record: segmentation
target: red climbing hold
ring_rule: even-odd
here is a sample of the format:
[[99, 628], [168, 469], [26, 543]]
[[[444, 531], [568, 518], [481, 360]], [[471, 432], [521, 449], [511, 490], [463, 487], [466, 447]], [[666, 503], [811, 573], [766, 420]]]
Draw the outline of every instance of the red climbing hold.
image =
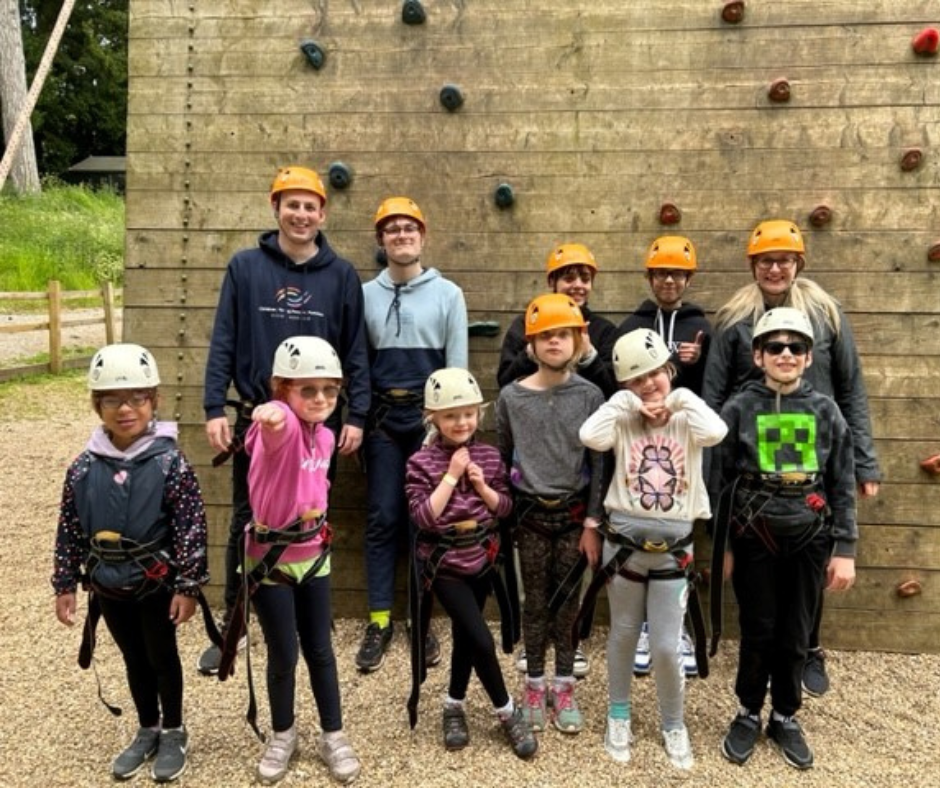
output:
[[724, 5], [721, 14], [723, 21], [732, 24], [737, 24], [744, 18], [745, 4], [742, 0], [728, 0]]
[[922, 461], [920, 465], [923, 470], [932, 475], [940, 475], [940, 454], [937, 454]]
[[671, 225], [678, 224], [681, 220], [681, 211], [673, 202], [664, 202], [660, 209], [659, 222], [664, 225]]
[[779, 103], [789, 102], [791, 96], [790, 85], [789, 81], [785, 78], [781, 77], [772, 82], [768, 90], [768, 96], [771, 101]]
[[827, 204], [820, 204], [813, 209], [809, 216], [809, 220], [812, 226], [819, 228], [824, 226], [830, 222], [832, 218], [832, 210]]
[[911, 148], [904, 151], [899, 165], [902, 171], [908, 172], [917, 169], [921, 164], [923, 160], [923, 153], [921, 149], [917, 148]]
[[940, 241], [937, 241], [932, 244], [928, 250], [927, 257], [930, 262], [940, 262]]
[[934, 28], [925, 28], [915, 35], [912, 40], [912, 47], [915, 53], [919, 55], [936, 55], [940, 46], [940, 32]]

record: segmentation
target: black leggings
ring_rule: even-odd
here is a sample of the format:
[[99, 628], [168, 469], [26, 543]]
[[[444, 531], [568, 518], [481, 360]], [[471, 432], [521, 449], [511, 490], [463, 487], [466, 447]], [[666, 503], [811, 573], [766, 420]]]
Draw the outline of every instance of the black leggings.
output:
[[139, 726], [175, 728], [182, 725], [183, 674], [177, 646], [176, 627], [170, 619], [169, 611], [172, 594], [168, 589], [161, 589], [141, 599], [118, 600], [98, 595], [102, 615], [113, 638], [124, 658], [129, 688], [137, 711]]
[[294, 725], [295, 674], [298, 657], [298, 639], [306, 664], [323, 731], [332, 732], [342, 729], [341, 703], [336, 660], [331, 641], [331, 617], [330, 580], [328, 576], [318, 577], [303, 585], [260, 585], [252, 599], [268, 647], [267, 685], [274, 732], [283, 732]]
[[509, 699], [496, 652], [494, 639], [482, 613], [491, 585], [490, 576], [459, 576], [439, 574], [434, 580], [433, 591], [451, 619], [453, 644], [451, 662], [451, 674], [448, 692], [451, 698], [461, 701], [465, 698], [472, 670], [476, 670], [477, 675], [495, 708], [502, 708], [508, 704]]

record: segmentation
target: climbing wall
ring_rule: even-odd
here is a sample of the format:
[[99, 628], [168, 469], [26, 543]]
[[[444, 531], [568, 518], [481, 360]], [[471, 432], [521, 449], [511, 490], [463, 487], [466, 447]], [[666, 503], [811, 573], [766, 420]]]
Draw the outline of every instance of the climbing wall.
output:
[[[928, 0], [799, 0], [735, 3], [710, 0], [598, 0], [588, 3], [529, 0], [334, 0], [130, 0], [130, 83], [127, 210], [126, 335], [155, 349], [165, 378], [163, 413], [178, 419], [210, 505], [213, 576], [219, 582], [228, 516], [228, 468], [213, 469], [202, 430], [201, 377], [219, 286], [228, 257], [273, 224], [266, 196], [275, 168], [288, 162], [311, 166], [330, 180], [327, 237], [368, 279], [377, 272], [371, 218], [379, 200], [394, 193], [412, 196], [429, 216], [427, 261], [463, 286], [474, 323], [498, 323], [500, 333], [543, 285], [544, 255], [558, 241], [589, 244], [602, 267], [591, 306], [617, 322], [647, 295], [641, 273], [643, 252], [653, 238], [667, 232], [689, 235], [698, 247], [701, 270], [688, 295], [712, 312], [750, 278], [743, 253], [748, 231], [763, 217], [791, 218], [807, 231], [808, 274], [843, 302], [859, 341], [885, 483], [878, 499], [860, 504], [861, 540], [857, 588], [830, 601], [824, 640], [834, 646], [913, 651], [940, 649], [940, 477], [921, 469], [920, 461], [940, 452], [940, 221], [937, 214], [940, 155], [940, 64], [929, 29], [940, 23], [940, 9]], [[363, 480], [354, 463], [344, 462], [330, 504], [338, 535], [334, 574], [339, 615], [360, 615], [365, 609], [361, 553]], [[500, 336], [471, 338], [472, 368], [492, 395]]]

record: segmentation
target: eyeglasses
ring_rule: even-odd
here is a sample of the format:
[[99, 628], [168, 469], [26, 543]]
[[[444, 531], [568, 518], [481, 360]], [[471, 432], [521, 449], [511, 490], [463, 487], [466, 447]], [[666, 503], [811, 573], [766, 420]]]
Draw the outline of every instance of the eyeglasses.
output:
[[97, 401], [100, 407], [107, 410], [116, 410], [127, 404], [133, 408], [138, 408], [142, 407], [153, 399], [153, 392], [144, 390], [136, 390], [128, 393], [114, 394], [107, 394], [98, 396]]
[[302, 386], [293, 386], [292, 388], [299, 393], [302, 398], [306, 400], [312, 400], [322, 395], [325, 399], [334, 399], [338, 397], [342, 387], [335, 385], [328, 385], [320, 387], [311, 385], [304, 385]]
[[420, 226], [413, 223], [406, 223], [408, 224], [392, 225], [388, 225], [382, 229], [382, 233], [387, 236], [392, 237], [402, 234], [413, 234], [419, 232]]
[[805, 356], [808, 352], [810, 348], [808, 342], [799, 341], [791, 342], [769, 341], [763, 345], [762, 349], [771, 355], [776, 356], [781, 355], [785, 350], [789, 350], [793, 356]]
[[688, 272], [680, 270], [664, 269], [652, 269], [650, 272], [651, 277], [657, 281], [662, 282], [669, 278], [672, 278], [674, 282], [685, 282], [689, 276]]
[[763, 271], [770, 271], [775, 265], [781, 270], [789, 270], [796, 266], [799, 262], [799, 258], [795, 256], [789, 256], [782, 259], [765, 259], [759, 258], [754, 262], [758, 268]]

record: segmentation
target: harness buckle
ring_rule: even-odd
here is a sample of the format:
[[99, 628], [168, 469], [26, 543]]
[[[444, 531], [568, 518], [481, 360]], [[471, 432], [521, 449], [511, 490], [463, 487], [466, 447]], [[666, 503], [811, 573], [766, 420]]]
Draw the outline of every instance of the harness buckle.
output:
[[566, 501], [562, 498], [546, 498], [539, 496], [534, 496], [536, 501], [543, 507], [547, 509], [556, 509], [561, 507]]
[[642, 544], [642, 549], [644, 552], [657, 553], [663, 553], [669, 551], [669, 544], [665, 540], [653, 541], [646, 539]]
[[461, 534], [469, 533], [477, 529], [479, 523], [474, 519], [470, 519], [457, 522], [452, 524], [452, 527], [456, 533]]
[[270, 527], [256, 520], [252, 524], [252, 529], [255, 533], [260, 534], [265, 534], [271, 531]]

